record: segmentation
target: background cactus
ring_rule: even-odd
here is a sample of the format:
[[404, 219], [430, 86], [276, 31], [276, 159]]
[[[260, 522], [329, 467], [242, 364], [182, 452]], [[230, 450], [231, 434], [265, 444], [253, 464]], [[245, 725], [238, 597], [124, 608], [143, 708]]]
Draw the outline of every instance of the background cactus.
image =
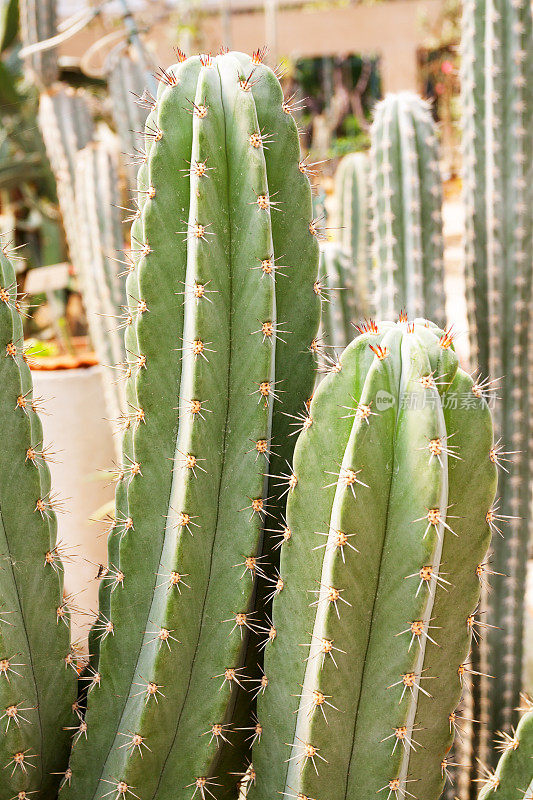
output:
[[428, 104], [410, 91], [387, 95], [376, 107], [371, 132], [371, 156], [370, 179], [374, 259], [375, 313], [379, 319], [392, 318], [399, 308], [405, 308], [410, 319], [423, 315], [440, 325], [444, 324], [445, 310], [443, 275], [442, 184], [439, 168], [439, 155], [435, 128]]
[[367, 798], [381, 792], [385, 796], [439, 798], [447, 771], [447, 757], [456, 724], [454, 714], [463, 686], [468, 683], [470, 638], [483, 622], [476, 615], [491, 530], [486, 518], [494, 498], [496, 483], [491, 417], [488, 407], [469, 375], [459, 370], [449, 334], [422, 320], [412, 324], [370, 323], [342, 354], [340, 370], [325, 378], [316, 392], [295, 451], [293, 488], [288, 497], [287, 523], [292, 535], [283, 546], [280, 573], [285, 586], [274, 602], [273, 620], [276, 636], [266, 649], [265, 672], [269, 683], [257, 706], [263, 735], [254, 748], [255, 798], [290, 797]]
[[[22, 42], [25, 47], [51, 38], [57, 34], [57, 21], [56, 0], [19, 0], [20, 27]], [[50, 86], [58, 77], [57, 48], [50, 48], [33, 53], [25, 58], [25, 66], [29, 71], [36, 84], [40, 87]]]
[[[274, 73], [259, 58], [236, 54], [186, 59], [164, 73], [155, 106], [146, 122], [146, 162], [139, 172], [140, 212], [131, 230], [135, 268], [128, 276], [128, 300], [136, 309], [126, 334], [132, 425], [125, 438], [123, 472], [117, 491], [117, 517], [109, 538], [110, 563], [102, 591], [101, 614], [92, 638], [100, 637], [99, 659], [87, 711], [88, 738], [77, 743], [72, 760], [72, 778], [62, 797], [102, 798], [107, 795], [173, 798], [210, 794], [216, 784], [236, 786], [243, 753], [227, 743], [240, 733], [232, 727], [238, 683], [244, 686], [247, 633], [256, 625], [252, 604], [257, 576], [262, 573], [261, 544], [264, 520], [268, 529], [277, 525], [269, 487], [284, 480], [276, 474], [270, 447], [279, 442], [278, 460], [291, 452], [290, 421], [281, 412], [299, 413], [315, 382], [312, 341], [318, 326], [318, 296], [313, 290], [317, 275], [318, 247], [311, 222], [311, 189], [300, 163], [297, 130]], [[273, 133], [275, 144], [263, 150], [261, 130]], [[260, 680], [248, 684], [251, 698], [261, 687]]]
[[319, 273], [321, 297], [323, 301], [320, 332], [320, 341], [326, 346], [344, 349], [351, 340], [354, 331], [352, 323], [359, 318], [355, 307], [356, 293], [352, 278], [353, 278], [350, 257], [337, 242], [321, 242], [320, 247], [320, 260]]
[[467, 0], [464, 7], [462, 41], [463, 151], [466, 218], [465, 260], [472, 352], [483, 374], [502, 379], [494, 422], [504, 450], [514, 451], [503, 465], [512, 475], [501, 486], [496, 523], [503, 535], [494, 537], [492, 570], [507, 577], [498, 579], [483, 600], [487, 621], [491, 625], [480, 645], [480, 670], [495, 677], [481, 679], [481, 697], [477, 698], [471, 716], [481, 721], [479, 743], [474, 741], [474, 749], [483, 762], [495, 764], [491, 744], [496, 733], [515, 723], [522, 676], [524, 598], [528, 540], [531, 536], [531, 407], [533, 387], [529, 365], [533, 351], [528, 341], [533, 323], [531, 300], [533, 259], [531, 206], [533, 185], [531, 150], [531, 95], [528, 86], [532, 65], [530, 5], [524, 0]]
[[[117, 427], [123, 413], [125, 423], [130, 422], [125, 405], [123, 381], [113, 368], [123, 363], [125, 357], [123, 325], [128, 323], [129, 317], [124, 281], [119, 276], [119, 272], [124, 269], [120, 256], [124, 246], [119, 206], [118, 179], [116, 160], [105, 145], [92, 143], [76, 154], [75, 165], [75, 188], [80, 262], [77, 266], [81, 289], [90, 329], [91, 338], [100, 362], [104, 367], [104, 388], [107, 408]], [[117, 444], [120, 453], [120, 442], [117, 436]]]
[[[336, 240], [348, 256], [350, 268], [350, 284], [347, 288], [347, 294], [354, 310], [354, 320], [366, 317], [370, 312], [370, 304], [373, 293], [372, 280], [371, 235], [369, 208], [369, 159], [367, 153], [357, 152], [346, 156], [340, 161], [335, 174], [335, 186], [334, 199], [335, 221], [334, 225]], [[345, 345], [352, 339], [351, 335]]]
[[147, 58], [140, 49], [129, 46], [126, 51], [122, 45], [111, 53], [106, 62], [107, 81], [113, 117], [119, 138], [122, 152], [128, 154], [126, 160], [126, 172], [129, 184], [134, 191], [136, 185], [139, 160], [143, 157], [137, 148], [138, 141], [144, 126], [149, 109], [150, 96], [144, 92], [150, 84], [150, 79], [155, 81], [148, 70]]
[[533, 706], [530, 701], [526, 701], [527, 710], [522, 717], [516, 729], [509, 734], [502, 733], [499, 737], [497, 751], [502, 753], [495, 771], [485, 770], [485, 784], [479, 795], [479, 800], [526, 800], [532, 796], [533, 788]]
[[76, 697], [76, 647], [69, 649], [69, 599], [63, 596], [62, 564], [63, 549], [56, 539], [55, 510], [59, 503], [51, 489], [47, 462], [53, 455], [44, 444], [41, 424], [37, 414], [39, 400], [33, 396], [31, 376], [23, 355], [23, 336], [15, 273], [5, 245], [0, 251], [0, 335], [2, 351], [0, 362], [1, 391], [0, 396], [3, 442], [0, 454], [0, 501], [1, 515], [0, 556], [0, 763], [3, 769], [0, 784], [0, 800], [37, 796], [46, 800], [55, 796], [60, 772], [66, 768], [71, 736], [81, 736], [80, 722], [72, 705]]

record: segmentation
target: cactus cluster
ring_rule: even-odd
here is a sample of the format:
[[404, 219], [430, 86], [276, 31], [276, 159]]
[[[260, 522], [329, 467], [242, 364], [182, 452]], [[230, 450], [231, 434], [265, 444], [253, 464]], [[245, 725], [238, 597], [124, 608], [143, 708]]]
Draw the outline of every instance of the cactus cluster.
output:
[[371, 161], [370, 172], [372, 231], [374, 258], [375, 313], [379, 319], [393, 318], [399, 308], [405, 308], [409, 318], [424, 316], [442, 326], [445, 317], [443, 273], [442, 192], [436, 132], [428, 104], [410, 91], [387, 95], [376, 107], [371, 132]]
[[[235, 787], [245, 767], [242, 749], [230, 746], [237, 735], [238, 687], [247, 687], [250, 700], [263, 686], [245, 668], [250, 631], [262, 622], [252, 608], [258, 580], [267, 582], [263, 565], [276, 522], [272, 487], [285, 481], [271, 454], [278, 443], [278, 462], [292, 442], [286, 435], [291, 423], [282, 412], [297, 413], [311, 393], [314, 379], [313, 341], [318, 325], [319, 299], [313, 287], [317, 277], [318, 245], [311, 220], [311, 192], [300, 158], [297, 130], [274, 73], [256, 56], [230, 55], [188, 58], [165, 71], [156, 102], [145, 125], [146, 162], [139, 172], [139, 214], [132, 228], [135, 269], [128, 275], [128, 294], [133, 320], [126, 330], [128, 384], [131, 424], [124, 439], [124, 459], [117, 494], [117, 514], [109, 539], [109, 568], [103, 580], [100, 617], [91, 638], [100, 642], [86, 714], [87, 737], [77, 741], [63, 798], [101, 798], [109, 794], [178, 799], [213, 792], [216, 785]], [[262, 146], [266, 130], [274, 137], [268, 150]]]
[[48, 463], [53, 455], [43, 442], [43, 431], [38, 415], [39, 399], [33, 396], [31, 377], [23, 353], [23, 333], [15, 272], [6, 245], [0, 249], [0, 381], [0, 417], [2, 421], [3, 443], [0, 454], [0, 765], [2, 769], [0, 799], [55, 796], [60, 774], [66, 767], [72, 731], [80, 725], [75, 706], [77, 678], [75, 672], [76, 648], [69, 643], [69, 599], [63, 595], [62, 559], [65, 551], [56, 538], [56, 509], [60, 502], [51, 489]]
[[493, 571], [505, 575], [482, 600], [490, 626], [479, 648], [480, 671], [495, 677], [482, 679], [480, 696], [476, 696], [472, 716], [482, 722], [475, 748], [482, 761], [489, 762], [491, 742], [497, 732], [514, 724], [522, 679], [524, 595], [528, 543], [531, 539], [531, 431], [533, 384], [531, 378], [533, 312], [531, 300], [533, 262], [531, 209], [533, 185], [531, 150], [531, 98], [529, 85], [533, 54], [530, 4], [524, 0], [465, 0], [462, 31], [463, 177], [466, 220], [465, 258], [471, 351], [483, 374], [500, 380], [495, 417], [495, 429], [509, 451], [507, 469], [511, 474], [499, 491], [498, 518], [495, 522], [500, 534], [493, 537]]
[[384, 796], [438, 798], [447, 774], [447, 756], [456, 728], [455, 711], [463, 686], [470, 681], [468, 656], [471, 637], [483, 623], [476, 614], [491, 529], [487, 520], [495, 495], [496, 470], [490, 410], [470, 376], [458, 368], [449, 333], [421, 320], [414, 322], [368, 324], [341, 356], [340, 371], [324, 379], [315, 395], [294, 455], [294, 485], [287, 502], [287, 523], [292, 535], [282, 549], [280, 573], [285, 584], [273, 607], [274, 642], [266, 650], [265, 665], [268, 687], [257, 706], [263, 734], [254, 747], [255, 797], [369, 798], [383, 791]]

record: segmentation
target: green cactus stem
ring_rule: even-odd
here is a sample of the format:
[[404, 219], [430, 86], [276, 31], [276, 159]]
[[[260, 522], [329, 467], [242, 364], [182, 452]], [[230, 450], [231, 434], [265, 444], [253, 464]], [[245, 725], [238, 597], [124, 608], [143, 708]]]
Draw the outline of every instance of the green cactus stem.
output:
[[56, 795], [61, 773], [66, 769], [71, 738], [84, 735], [76, 709], [76, 649], [71, 650], [69, 640], [69, 599], [63, 595], [62, 547], [56, 540], [55, 509], [59, 501], [51, 490], [48, 463], [53, 454], [43, 444], [42, 426], [36, 412], [40, 401], [33, 397], [31, 376], [23, 355], [23, 332], [17, 297], [17, 283], [8, 248], [4, 246], [0, 251], [0, 375], [1, 379], [0, 408], [3, 436], [0, 457], [0, 764], [2, 768], [0, 799], [35, 797], [41, 800], [52, 800]]
[[320, 340], [326, 346], [344, 349], [352, 338], [353, 330], [352, 321], [358, 319], [352, 302], [355, 296], [354, 287], [351, 278], [350, 258], [340, 245], [334, 242], [321, 242], [320, 247], [320, 256], [319, 277], [323, 302], [320, 333]]
[[[359, 152], [347, 155], [340, 161], [335, 174], [335, 190], [334, 197], [335, 221], [334, 225], [336, 238], [344, 251], [348, 254], [350, 266], [350, 281], [348, 294], [355, 310], [354, 319], [360, 319], [369, 315], [371, 299], [373, 295], [372, 278], [371, 237], [369, 198], [369, 159], [366, 153]], [[352, 339], [351, 335], [346, 344]]]
[[[104, 387], [106, 403], [111, 419], [115, 421], [118, 433], [120, 420], [125, 425], [131, 424], [131, 411], [125, 407], [123, 380], [118, 379], [114, 366], [123, 364], [125, 354], [122, 327], [129, 319], [124, 281], [119, 274], [122, 269], [120, 255], [124, 247], [119, 205], [117, 163], [105, 145], [92, 143], [77, 154], [75, 168], [75, 189], [78, 223], [79, 250], [82, 261], [78, 265], [78, 273], [92, 341], [104, 370]], [[117, 435], [117, 443], [120, 451], [120, 443]]]
[[[258, 578], [263, 571], [262, 547], [263, 529], [277, 527], [270, 487], [286, 480], [273, 465], [270, 447], [279, 442], [278, 460], [290, 453], [295, 437], [284, 445], [291, 421], [282, 413], [298, 414], [312, 391], [314, 372], [313, 340], [318, 328], [319, 298], [314, 288], [318, 265], [318, 246], [311, 219], [311, 190], [300, 160], [297, 130], [274, 73], [256, 57], [235, 53], [186, 59], [164, 72], [155, 105], [146, 121], [146, 160], [139, 172], [139, 214], [132, 228], [132, 268], [127, 281], [128, 299], [135, 311], [126, 332], [128, 395], [139, 415], [125, 436], [123, 471], [117, 490], [117, 517], [109, 537], [109, 566], [101, 596], [101, 614], [92, 638], [100, 637], [99, 661], [86, 717], [88, 736], [76, 744], [71, 761], [72, 777], [61, 797], [99, 800], [109, 794], [175, 800], [234, 789], [245, 766], [242, 750], [230, 744], [244, 733], [236, 730], [234, 708], [240, 683], [250, 701], [260, 688], [244, 669], [249, 630], [262, 625], [252, 606]], [[265, 136], [273, 137], [268, 150], [262, 146]]]
[[392, 318], [398, 308], [405, 308], [409, 318], [424, 316], [442, 326], [444, 320], [443, 247], [442, 222], [442, 181], [440, 176], [438, 147], [435, 129], [428, 104], [410, 91], [387, 95], [376, 107], [371, 133], [371, 158], [370, 175], [374, 258], [377, 264], [374, 276], [375, 298], [375, 312], [380, 319]]
[[495, 409], [495, 427], [503, 445], [500, 461], [510, 477], [503, 482], [494, 523], [502, 535], [494, 536], [492, 571], [508, 577], [495, 579], [493, 589], [484, 593], [483, 604], [489, 626], [480, 645], [479, 671], [495, 677], [483, 679], [472, 715], [481, 721], [479, 743], [475, 743], [476, 756], [495, 767], [491, 744], [496, 733], [515, 724], [522, 678], [525, 581], [528, 543], [531, 539], [532, 382], [530, 366], [533, 352], [531, 291], [533, 263], [531, 206], [533, 197], [533, 177], [531, 151], [531, 95], [529, 87], [533, 59], [531, 9], [526, 0], [469, 0], [464, 7], [462, 37], [463, 149], [466, 222], [465, 257], [472, 353], [484, 375], [502, 379], [498, 392], [501, 398]]
[[363, 800], [373, 796], [439, 798], [446, 777], [447, 754], [454, 738], [454, 713], [470, 669], [468, 658], [471, 635], [481, 623], [476, 614], [483, 565], [492, 531], [486, 517], [493, 504], [496, 483], [490, 410], [469, 375], [459, 369], [449, 334], [420, 319], [414, 323], [369, 323], [341, 356], [340, 369], [323, 380], [314, 397], [295, 450], [293, 488], [287, 500], [287, 525], [291, 533], [283, 547], [280, 571], [283, 587], [273, 604], [273, 624], [277, 635], [266, 650], [265, 673], [268, 683], [257, 707], [263, 735], [254, 748], [255, 789], [250, 796], [261, 800], [278, 796]]
[[502, 753], [494, 772], [489, 769], [485, 768], [485, 783], [479, 795], [479, 800], [527, 800], [533, 796], [533, 704], [526, 700], [526, 710], [521, 718], [516, 730], [512, 730], [510, 734], [502, 733], [498, 736], [496, 752]]

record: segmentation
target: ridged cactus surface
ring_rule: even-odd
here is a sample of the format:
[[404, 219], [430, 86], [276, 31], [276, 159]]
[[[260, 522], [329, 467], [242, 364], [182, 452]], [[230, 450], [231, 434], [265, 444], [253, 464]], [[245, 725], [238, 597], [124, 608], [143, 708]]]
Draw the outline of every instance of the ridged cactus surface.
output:
[[[125, 436], [123, 474], [117, 489], [117, 518], [109, 538], [109, 565], [101, 595], [101, 615], [92, 636], [100, 642], [98, 670], [89, 698], [87, 717], [88, 738], [77, 743], [71, 762], [72, 778], [62, 798], [140, 797], [175, 800], [236, 790], [238, 776], [223, 768], [239, 751], [229, 743], [241, 734], [232, 723], [238, 683], [247, 688], [250, 699], [262, 686], [243, 671], [249, 633], [260, 621], [251, 609], [257, 581], [263, 570], [261, 555], [263, 528], [276, 528], [272, 486], [280, 483], [270, 447], [277, 443], [277, 462], [291, 454], [290, 421], [283, 413], [298, 414], [312, 391], [314, 372], [312, 345], [318, 326], [319, 300], [314, 288], [318, 265], [318, 246], [311, 222], [311, 189], [300, 160], [297, 130], [274, 73], [255, 58], [235, 53], [186, 59], [166, 71], [146, 126], [146, 161], [139, 173], [139, 213], [132, 230], [134, 267], [128, 277], [127, 292], [135, 317], [126, 330], [128, 399], [135, 404], [134, 423]], [[268, 150], [262, 144], [262, 131], [274, 134]]]
[[498, 739], [498, 746], [496, 751], [502, 753], [495, 771], [486, 770], [486, 782], [479, 795], [479, 800], [527, 800], [533, 796], [533, 705], [529, 704], [529, 709], [522, 717], [516, 729], [507, 734], [501, 733]]
[[54, 800], [61, 773], [66, 768], [71, 737], [80, 735], [80, 721], [73, 710], [77, 680], [70, 650], [68, 600], [63, 596], [62, 559], [63, 549], [56, 539], [56, 498], [51, 488], [47, 462], [53, 455], [44, 444], [41, 424], [36, 412], [40, 401], [33, 397], [31, 376], [23, 355], [23, 330], [18, 307], [15, 271], [4, 249], [0, 249], [0, 344], [2, 351], [0, 362], [0, 414], [3, 444], [0, 453], [0, 761], [1, 769], [0, 800], [21, 799]]
[[255, 787], [249, 797], [267, 800], [277, 796], [364, 800], [373, 796], [438, 798], [443, 788], [456, 721], [453, 715], [469, 672], [470, 639], [480, 624], [476, 611], [491, 531], [486, 519], [494, 498], [497, 471], [490, 457], [493, 440], [490, 411], [469, 375], [459, 369], [449, 334], [420, 319], [414, 323], [369, 323], [341, 356], [339, 371], [325, 378], [315, 394], [294, 454], [294, 486], [288, 497], [287, 522], [291, 535], [282, 548], [280, 574], [285, 586], [274, 601], [273, 620], [276, 636], [266, 649], [265, 672], [268, 684], [257, 706], [263, 736], [254, 746]]
[[81, 289], [92, 341], [101, 363], [104, 367], [104, 387], [106, 403], [110, 416], [116, 423], [117, 429], [120, 418], [126, 424], [130, 422], [123, 395], [123, 382], [113, 367], [123, 364], [125, 356], [124, 339], [122, 325], [128, 323], [129, 317], [124, 279], [120, 276], [123, 245], [123, 235], [119, 207], [120, 203], [116, 160], [105, 145], [92, 143], [76, 154], [75, 169], [75, 190], [80, 262], [77, 266]]
[[335, 174], [335, 190], [334, 199], [336, 240], [347, 255], [350, 268], [350, 278], [347, 290], [349, 301], [356, 311], [353, 319], [366, 317], [370, 312], [370, 303], [373, 292], [371, 283], [372, 279], [371, 241], [369, 195], [369, 158], [367, 153], [358, 152], [347, 155], [340, 161]]
[[439, 166], [439, 153], [435, 127], [428, 104], [410, 91], [387, 95], [376, 107], [371, 132], [371, 161], [370, 174], [373, 247], [376, 266], [374, 272], [375, 312], [379, 319], [392, 318], [399, 308], [405, 308], [409, 318], [424, 316], [442, 325], [445, 318], [443, 274], [442, 185]]
[[491, 744], [496, 733], [515, 723], [522, 677], [525, 579], [528, 543], [531, 539], [532, 384], [530, 363], [533, 356], [531, 333], [533, 322], [531, 299], [533, 261], [531, 212], [533, 185], [531, 146], [531, 80], [533, 59], [531, 9], [526, 0], [469, 0], [464, 7], [462, 39], [463, 147], [466, 224], [465, 256], [472, 352], [484, 376], [499, 380], [497, 393], [501, 398], [495, 407], [495, 427], [501, 442], [501, 466], [505, 470], [494, 524], [502, 533], [494, 537], [493, 570], [505, 577], [495, 578], [483, 601], [489, 625], [480, 646], [480, 671], [495, 677], [484, 679], [471, 716], [482, 721], [478, 757], [495, 765]]

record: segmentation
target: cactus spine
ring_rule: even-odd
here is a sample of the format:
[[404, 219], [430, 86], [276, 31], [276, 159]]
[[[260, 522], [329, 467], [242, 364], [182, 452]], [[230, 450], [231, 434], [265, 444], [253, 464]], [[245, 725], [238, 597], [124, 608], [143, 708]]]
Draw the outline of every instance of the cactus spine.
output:
[[115, 161], [104, 145], [92, 143], [77, 154], [75, 165], [75, 188], [78, 223], [79, 250], [82, 261], [77, 267], [92, 340], [100, 362], [105, 367], [104, 386], [107, 407], [112, 418], [129, 424], [130, 420], [123, 396], [123, 384], [111, 367], [122, 364], [125, 357], [124, 343], [121, 323], [127, 324], [129, 317], [126, 300], [125, 283], [118, 275], [123, 242], [119, 205], [117, 168]]
[[500, 733], [497, 749], [502, 753], [495, 771], [486, 770], [486, 782], [479, 795], [479, 800], [527, 800], [533, 796], [533, 705], [530, 701], [526, 701], [528, 709], [522, 717], [516, 729], [509, 734]]
[[[311, 220], [311, 188], [299, 164], [298, 132], [274, 74], [256, 58], [232, 54], [188, 59], [166, 71], [146, 126], [146, 162], [139, 172], [140, 211], [132, 231], [135, 267], [128, 277], [128, 297], [135, 306], [134, 320], [126, 330], [128, 397], [135, 401], [138, 417], [125, 437], [123, 475], [117, 490], [117, 520], [109, 538], [110, 562], [102, 597], [98, 670], [87, 711], [88, 738], [77, 743], [73, 756], [71, 785], [64, 788], [63, 798], [101, 798], [107, 795], [189, 799], [194, 791], [203, 796], [238, 781], [220, 766], [231, 757], [235, 690], [242, 684], [247, 635], [255, 620], [252, 607], [256, 576], [262, 571], [260, 556], [264, 519], [272, 510], [266, 473], [273, 473], [270, 442], [285, 442], [288, 422], [281, 412], [298, 413], [311, 392], [314, 378], [311, 343], [318, 327], [318, 297], [313, 290], [319, 251]], [[275, 145], [263, 149], [261, 131], [274, 134]], [[284, 390], [279, 411], [275, 399]]]
[[506, 465], [512, 476], [502, 485], [496, 526], [507, 523], [501, 535], [494, 538], [493, 570], [504, 575], [484, 599], [489, 627], [480, 646], [481, 670], [495, 677], [482, 680], [481, 697], [472, 715], [481, 720], [483, 736], [478, 754], [482, 761], [490, 762], [490, 744], [497, 731], [507, 729], [515, 722], [522, 675], [523, 645], [523, 607], [528, 540], [531, 536], [530, 512], [531, 444], [531, 371], [528, 366], [533, 350], [528, 342], [533, 322], [531, 299], [533, 261], [531, 208], [533, 180], [531, 153], [531, 97], [529, 85], [532, 73], [531, 6], [524, 0], [468, 0], [464, 8], [462, 42], [463, 146], [466, 223], [465, 253], [470, 324], [473, 335], [471, 349], [486, 377], [503, 378], [495, 416], [495, 427], [504, 444], [515, 455], [501, 456], [515, 463]]
[[447, 772], [446, 755], [454, 737], [454, 713], [467, 677], [471, 634], [480, 623], [475, 615], [491, 530], [486, 518], [492, 503], [496, 485], [491, 418], [488, 406], [470, 377], [459, 369], [449, 335], [424, 322], [368, 324], [342, 355], [340, 370], [324, 379], [314, 397], [294, 455], [295, 485], [288, 498], [287, 523], [293, 535], [282, 547], [281, 574], [286, 586], [274, 602], [273, 621], [277, 636], [266, 651], [265, 668], [268, 684], [257, 710], [264, 732], [254, 748], [255, 798], [289, 797], [368, 798], [382, 792], [383, 796], [439, 798]]
[[[337, 231], [337, 241], [349, 258], [350, 273], [346, 288], [349, 303], [353, 309], [352, 320], [364, 318], [370, 313], [370, 302], [373, 291], [370, 283], [372, 276], [371, 247], [371, 234], [369, 208], [369, 161], [367, 153], [353, 153], [346, 156], [340, 161], [335, 174], [335, 194], [334, 198], [335, 220], [334, 226]], [[347, 345], [352, 336], [344, 343]]]
[[33, 397], [30, 372], [23, 356], [23, 331], [18, 307], [15, 271], [4, 246], [0, 251], [0, 334], [2, 353], [0, 361], [1, 392], [0, 396], [3, 442], [0, 456], [0, 632], [0, 763], [3, 769], [0, 784], [0, 800], [37, 795], [44, 800], [55, 796], [60, 772], [66, 769], [71, 735], [81, 735], [80, 722], [72, 707], [76, 694], [75, 653], [69, 650], [69, 622], [68, 599], [62, 596], [62, 549], [56, 541], [55, 497], [51, 489], [47, 459], [52, 456], [43, 443], [42, 427], [36, 412], [38, 400]]
[[375, 313], [379, 319], [393, 318], [398, 308], [405, 308], [409, 318], [424, 316], [440, 325], [444, 323], [443, 245], [442, 224], [442, 182], [440, 177], [437, 138], [428, 104], [411, 92], [387, 95], [376, 107], [371, 133], [371, 162], [370, 173], [374, 256], [377, 264], [374, 275], [375, 299]]

